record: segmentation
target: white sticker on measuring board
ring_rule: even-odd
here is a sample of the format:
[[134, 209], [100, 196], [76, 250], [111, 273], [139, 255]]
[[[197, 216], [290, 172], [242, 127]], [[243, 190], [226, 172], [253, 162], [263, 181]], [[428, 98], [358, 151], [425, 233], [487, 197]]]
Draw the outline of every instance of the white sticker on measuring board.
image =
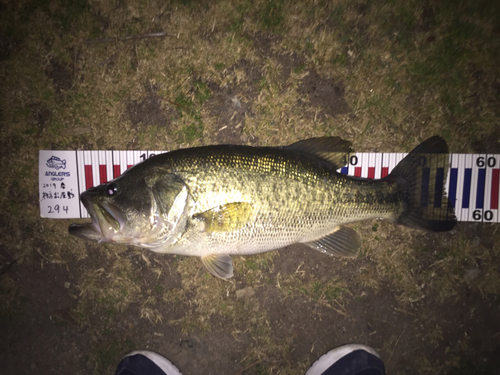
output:
[[39, 188], [40, 210], [41, 217], [48, 218], [80, 218], [80, 213], [78, 179], [76, 159], [76, 155], [75, 151], [55, 151], [39, 150]]

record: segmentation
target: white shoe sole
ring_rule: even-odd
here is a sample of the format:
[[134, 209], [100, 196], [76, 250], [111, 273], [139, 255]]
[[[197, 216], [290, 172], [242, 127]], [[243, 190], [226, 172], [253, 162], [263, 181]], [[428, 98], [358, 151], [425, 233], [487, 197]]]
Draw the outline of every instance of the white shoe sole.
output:
[[319, 375], [323, 374], [326, 370], [341, 358], [357, 350], [363, 350], [375, 356], [380, 359], [380, 356], [372, 348], [362, 345], [352, 344], [354, 345], [346, 345], [333, 349], [316, 360], [309, 370], [307, 371], [305, 375]]
[[128, 353], [125, 357], [133, 356], [138, 354], [142, 355], [146, 357], [156, 364], [161, 370], [165, 372], [166, 375], [182, 375], [182, 374], [175, 365], [172, 364], [169, 360], [162, 356], [154, 352], [150, 351], [144, 351], [138, 350], [140, 351], [135, 351]]

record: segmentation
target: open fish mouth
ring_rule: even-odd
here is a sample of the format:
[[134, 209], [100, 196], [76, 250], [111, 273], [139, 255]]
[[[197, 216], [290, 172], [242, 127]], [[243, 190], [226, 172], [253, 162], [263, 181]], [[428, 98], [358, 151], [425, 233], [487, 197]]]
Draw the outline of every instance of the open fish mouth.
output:
[[69, 228], [69, 233], [80, 238], [97, 242], [114, 242], [113, 237], [120, 232], [124, 225], [125, 221], [122, 212], [114, 205], [108, 202], [98, 203], [92, 202], [84, 192], [81, 196], [81, 200], [92, 220], [90, 223], [85, 223], [81, 224], [75, 223], [71, 224]]

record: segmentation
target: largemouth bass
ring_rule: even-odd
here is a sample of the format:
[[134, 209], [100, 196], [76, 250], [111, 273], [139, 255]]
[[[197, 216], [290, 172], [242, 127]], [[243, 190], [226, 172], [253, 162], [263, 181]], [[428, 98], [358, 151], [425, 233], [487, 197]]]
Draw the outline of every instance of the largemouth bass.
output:
[[[69, 228], [70, 234], [92, 241], [118, 243], [139, 246], [156, 252], [200, 257], [204, 265], [213, 275], [226, 279], [234, 276], [231, 255], [254, 254], [281, 248], [294, 243], [303, 243], [324, 253], [343, 256], [355, 256], [361, 245], [359, 233], [343, 224], [380, 217], [406, 226], [434, 231], [450, 231], [456, 223], [455, 215], [446, 198], [443, 187], [448, 169], [448, 147], [441, 137], [433, 137], [425, 141], [400, 162], [387, 177], [377, 180], [348, 177], [336, 171], [345, 165], [352, 150], [350, 143], [337, 137], [304, 140], [285, 147], [258, 147], [223, 145], [179, 150], [155, 156], [129, 169], [116, 179], [81, 193], [81, 199], [92, 219], [92, 223], [72, 224]], [[440, 178], [429, 178], [435, 172]]]

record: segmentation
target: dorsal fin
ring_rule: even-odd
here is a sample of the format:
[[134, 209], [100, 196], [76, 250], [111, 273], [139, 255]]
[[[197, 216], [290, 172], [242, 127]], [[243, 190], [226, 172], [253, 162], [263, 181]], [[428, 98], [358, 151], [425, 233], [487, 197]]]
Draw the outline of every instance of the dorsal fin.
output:
[[339, 137], [320, 137], [299, 141], [284, 148], [296, 150], [311, 154], [328, 161], [335, 166], [336, 170], [348, 164], [349, 153], [353, 153], [352, 143]]

